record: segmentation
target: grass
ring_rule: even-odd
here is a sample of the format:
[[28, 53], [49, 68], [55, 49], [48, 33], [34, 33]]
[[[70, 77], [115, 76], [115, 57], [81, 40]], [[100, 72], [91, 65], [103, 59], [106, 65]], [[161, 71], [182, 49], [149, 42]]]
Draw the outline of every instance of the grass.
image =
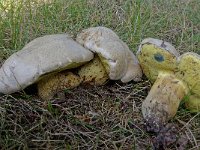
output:
[[[28, 96], [21, 93], [10, 95], [5, 95], [0, 97], [0, 148], [5, 149], [96, 149], [152, 149], [152, 134], [145, 132], [144, 123], [141, 114], [141, 104], [150, 89], [151, 84], [144, 78], [142, 82], [136, 83], [122, 84], [118, 82], [110, 83], [103, 87], [87, 88], [81, 87], [67, 91], [65, 100], [55, 99], [45, 103], [40, 100], [36, 95], [32, 94]], [[2, 62], [13, 53], [19, 50], [28, 42], [37, 37], [48, 34], [59, 33], [69, 33], [73, 38], [83, 29], [93, 26], [105, 26], [112, 29], [119, 35], [122, 40], [128, 44], [131, 50], [135, 53], [141, 40], [147, 37], [152, 37], [162, 39], [171, 42], [177, 49], [181, 53], [191, 51], [199, 53], [200, 41], [200, 7], [199, 0], [171, 0], [167, 1], [161, 0], [78, 0], [51, 0], [47, 1], [41, 0], [0, 0], [0, 61]], [[188, 140], [187, 149], [195, 150], [200, 148], [200, 114], [188, 112], [182, 105], [176, 116], [172, 121], [178, 124], [180, 132], [186, 135]], [[168, 149], [178, 149], [175, 144]]]

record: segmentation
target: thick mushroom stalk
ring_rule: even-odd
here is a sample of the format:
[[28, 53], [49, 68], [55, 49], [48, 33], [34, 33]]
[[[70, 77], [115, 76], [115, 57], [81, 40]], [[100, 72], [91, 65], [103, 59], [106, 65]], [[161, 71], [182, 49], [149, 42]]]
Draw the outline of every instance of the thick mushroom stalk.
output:
[[38, 95], [44, 100], [49, 100], [57, 93], [66, 89], [71, 89], [78, 86], [82, 81], [80, 77], [77, 75], [76, 75], [69, 71], [62, 71], [64, 72], [60, 72], [53, 74], [48, 75], [48, 77], [46, 77], [38, 82], [37, 86], [38, 88]]
[[168, 43], [157, 39], [148, 38], [148, 39], [143, 40], [141, 44], [137, 53], [138, 58], [144, 73], [154, 84], [145, 100], [142, 105], [142, 110], [143, 116], [147, 123], [150, 128], [149, 131], [157, 131], [171, 118], [175, 115], [178, 108], [180, 102], [187, 92], [187, 89], [183, 82], [176, 77], [174, 73], [177, 68], [177, 59], [179, 55], [175, 48]]
[[168, 121], [174, 117], [178, 109], [180, 103], [184, 98], [186, 105], [186, 107], [192, 111], [200, 111], [200, 70], [200, 55], [193, 53], [186, 53], [180, 56], [173, 46], [166, 42], [155, 39], [150, 38], [143, 40], [141, 44], [137, 53], [137, 56], [144, 73], [149, 79], [153, 83], [154, 83], [148, 95], [142, 104], [142, 113], [144, 118], [146, 122], [147, 131], [156, 133], [156, 136], [153, 140], [153, 144], [155, 149], [164, 149], [168, 144], [173, 143], [177, 141], [177, 135], [179, 131], [176, 129], [176, 125], [167, 123]]
[[170, 119], [174, 117], [176, 113], [180, 103], [184, 96], [187, 94], [188, 90], [186, 85], [173, 74], [166, 72], [160, 72], [149, 93], [142, 105], [142, 112], [144, 117], [147, 122], [149, 128], [148, 130], [156, 132], [160, 131], [161, 127], [163, 127]]

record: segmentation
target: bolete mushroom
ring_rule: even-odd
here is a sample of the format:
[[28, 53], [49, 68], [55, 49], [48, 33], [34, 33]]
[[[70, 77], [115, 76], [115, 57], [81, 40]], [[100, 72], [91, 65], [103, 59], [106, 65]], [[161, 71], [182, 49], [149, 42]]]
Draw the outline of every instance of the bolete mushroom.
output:
[[[29, 43], [21, 50], [15, 53], [8, 58], [5, 62], [0, 69], [0, 92], [5, 94], [9, 94], [21, 90], [34, 83], [42, 81], [39, 85], [39, 93], [42, 93], [43, 89], [44, 89], [55, 82], [60, 82], [60, 78], [65, 81], [63, 84], [70, 88], [78, 85], [82, 80], [77, 78], [79, 77], [68, 72], [65, 77], [62, 73], [61, 77], [56, 76], [56, 78], [48, 85], [42, 80], [52, 79], [50, 74], [64, 70], [78, 67], [89, 61], [94, 57], [92, 52], [89, 51], [73, 40], [66, 34], [56, 34], [54, 35], [48, 35], [41, 37], [35, 39]], [[44, 93], [44, 97], [48, 96]]]
[[[74, 81], [76, 84], [80, 80], [82, 84], [99, 85], [104, 85], [108, 79], [115, 80], [121, 79], [122, 82], [128, 82], [132, 80], [137, 81], [141, 79], [142, 73], [141, 69], [138, 63], [138, 61], [134, 54], [131, 52], [126, 44], [120, 40], [118, 36], [111, 30], [107, 28], [103, 27], [93, 27], [95, 28], [90, 28], [82, 31], [77, 37], [77, 41], [88, 49], [95, 53], [95, 57], [89, 62], [77, 68], [77, 73], [81, 80], [74, 76]], [[51, 92], [60, 90], [61, 86], [57, 83], [59, 79], [61, 84], [60, 78], [61, 74], [57, 74], [52, 77], [48, 78], [42, 82], [42, 88], [39, 83], [39, 95], [44, 98], [47, 99], [51, 98], [55, 92]], [[55, 84], [56, 82], [56, 86], [54, 86]]]
[[176, 76], [187, 84], [188, 87], [190, 92], [187, 97], [185, 101], [186, 107], [187, 108], [191, 111], [195, 112], [199, 112], [200, 110], [200, 57], [198, 54], [191, 52], [187, 52], [180, 56], [178, 62], [178, 72], [176, 72]]
[[137, 53], [137, 56], [144, 73], [150, 80], [150, 81], [154, 83], [148, 95], [144, 101], [142, 105], [142, 112], [150, 131], [157, 131], [173, 117], [174, 117], [176, 113], [179, 106], [180, 102], [189, 91], [187, 84], [175, 73], [179, 72], [178, 67], [178, 60], [179, 54], [173, 46], [167, 42], [161, 40], [150, 38], [148, 38], [143, 40], [141, 44]]
[[[84, 30], [77, 36], [76, 40], [86, 48], [97, 54], [97, 59], [101, 60], [97, 62], [102, 63], [103, 67], [111, 80], [120, 80], [125, 83], [130, 81], [132, 80], [137, 81], [141, 80], [142, 74], [142, 72], [139, 64], [137, 59], [134, 54], [130, 51], [127, 45], [121, 40], [119, 38], [112, 30], [105, 27], [94, 27]], [[89, 72], [87, 67], [81, 69], [83, 70], [78, 74], [84, 78], [88, 78], [88, 75], [84, 74], [81, 73], [85, 72]]]

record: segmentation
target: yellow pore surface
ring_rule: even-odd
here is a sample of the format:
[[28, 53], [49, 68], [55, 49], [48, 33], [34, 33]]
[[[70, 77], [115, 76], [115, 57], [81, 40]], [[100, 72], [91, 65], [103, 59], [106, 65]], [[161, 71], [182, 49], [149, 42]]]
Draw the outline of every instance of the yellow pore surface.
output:
[[106, 83], [109, 78], [109, 77], [104, 66], [102, 64], [98, 56], [94, 56], [96, 57], [88, 63], [83, 66], [79, 69], [78, 73], [82, 80], [83, 85], [84, 84], [97, 85], [102, 85]]

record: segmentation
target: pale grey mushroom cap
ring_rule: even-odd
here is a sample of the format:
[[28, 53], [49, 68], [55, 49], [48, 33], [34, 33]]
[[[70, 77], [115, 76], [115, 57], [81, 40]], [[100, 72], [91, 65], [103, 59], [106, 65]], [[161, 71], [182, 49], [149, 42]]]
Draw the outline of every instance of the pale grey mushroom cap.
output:
[[108, 72], [110, 80], [117, 80], [121, 79], [122, 82], [128, 82], [132, 80], [139, 81], [142, 75], [142, 72], [138, 63], [138, 61], [134, 54], [130, 51], [127, 45], [121, 40], [119, 38], [112, 30], [105, 27], [93, 27], [88, 29], [84, 30], [77, 36], [76, 40], [85, 47], [93, 52], [98, 54], [103, 60], [102, 59], [103, 64]]
[[177, 57], [180, 56], [179, 52], [178, 52], [173, 45], [168, 42], [158, 39], [152, 38], [148, 38], [144, 39], [141, 43], [137, 52], [138, 55], [141, 51], [142, 46], [145, 44], [150, 43], [148, 44], [153, 44], [157, 47], [166, 51], [167, 51]]
[[15, 53], [8, 58], [5, 62], [0, 69], [0, 93], [9, 94], [21, 90], [39, 80], [43, 76], [51, 72], [60, 71], [67, 69], [74, 68], [79, 66], [93, 59], [93, 53], [83, 47], [79, 44], [73, 40], [66, 34], [57, 34], [53, 35], [48, 35], [41, 37], [35, 39], [29, 43], [21, 50]]

